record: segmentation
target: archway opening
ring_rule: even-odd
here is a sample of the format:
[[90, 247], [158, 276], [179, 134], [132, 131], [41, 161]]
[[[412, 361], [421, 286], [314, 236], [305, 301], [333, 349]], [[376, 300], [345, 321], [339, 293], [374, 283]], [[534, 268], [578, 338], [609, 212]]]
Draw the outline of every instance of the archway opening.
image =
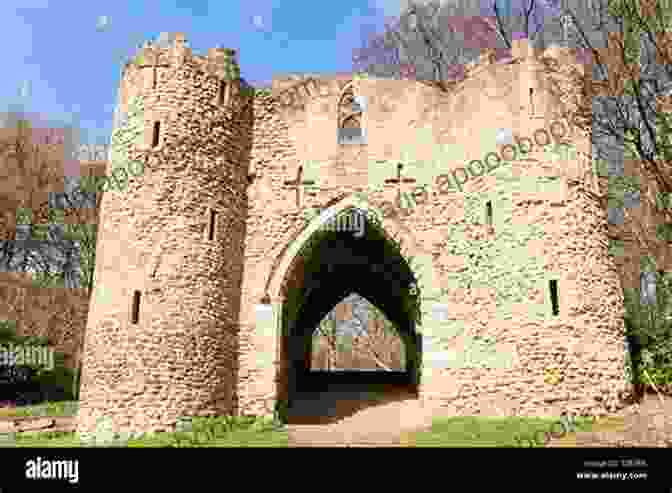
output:
[[406, 368], [405, 353], [405, 346], [396, 328], [383, 312], [365, 298], [354, 292], [342, 300], [326, 315], [315, 329], [312, 337], [308, 371], [311, 376], [327, 373], [342, 374], [346, 372], [404, 372]]
[[[374, 405], [382, 400], [416, 398], [420, 378], [421, 344], [415, 328], [420, 322], [418, 281], [396, 241], [388, 236], [376, 220], [371, 220], [366, 211], [351, 207], [343, 210], [314, 232], [294, 259], [285, 276], [281, 350], [284, 371], [279, 375], [284, 384], [288, 420], [308, 418], [321, 419], [339, 419], [359, 408]], [[339, 304], [353, 295], [366, 301], [366, 308], [375, 307], [374, 316], [380, 314], [387, 326], [403, 344], [403, 362], [396, 369], [390, 368], [384, 371], [364, 371], [360, 368], [343, 368], [338, 371], [322, 371], [318, 368], [311, 368], [315, 351], [313, 343], [315, 331]], [[388, 343], [395, 338], [387, 337]]]

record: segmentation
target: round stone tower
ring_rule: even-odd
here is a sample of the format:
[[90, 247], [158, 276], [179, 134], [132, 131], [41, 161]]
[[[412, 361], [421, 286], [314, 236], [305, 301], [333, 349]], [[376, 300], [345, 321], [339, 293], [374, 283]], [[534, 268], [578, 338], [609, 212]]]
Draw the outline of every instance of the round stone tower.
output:
[[78, 428], [83, 437], [94, 433], [102, 417], [119, 433], [170, 430], [180, 417], [213, 414], [229, 414], [237, 412], [238, 323], [246, 215], [247, 165], [251, 139], [251, 112], [247, 93], [241, 80], [234, 49], [211, 48], [206, 56], [194, 56], [179, 32], [168, 45], [160, 46], [146, 43], [134, 60], [126, 64], [122, 77], [106, 179], [102, 183], [103, 194], [97, 247], [95, 290], [91, 300], [85, 340]]

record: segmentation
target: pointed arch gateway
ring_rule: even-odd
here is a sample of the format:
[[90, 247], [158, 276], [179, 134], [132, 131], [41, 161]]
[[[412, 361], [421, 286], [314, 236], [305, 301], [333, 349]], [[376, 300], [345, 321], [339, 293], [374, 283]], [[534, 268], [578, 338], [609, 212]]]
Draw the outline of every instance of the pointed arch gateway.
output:
[[[306, 380], [310, 358], [310, 346], [314, 329], [329, 311], [349, 294], [356, 292], [376, 306], [395, 326], [405, 346], [406, 363], [403, 375], [394, 373], [395, 381], [416, 389], [420, 379], [421, 343], [418, 334], [420, 293], [418, 279], [408, 262], [404, 245], [399, 245], [383, 228], [381, 212], [357, 196], [350, 196], [333, 205], [312, 220], [282, 255], [280, 262], [269, 280], [268, 301], [273, 301], [273, 314], [279, 361], [276, 371], [277, 401], [291, 402], [293, 396]], [[329, 224], [352, 224], [352, 215], [360, 215], [364, 222], [364, 233], [358, 236], [347, 230], [334, 230]]]

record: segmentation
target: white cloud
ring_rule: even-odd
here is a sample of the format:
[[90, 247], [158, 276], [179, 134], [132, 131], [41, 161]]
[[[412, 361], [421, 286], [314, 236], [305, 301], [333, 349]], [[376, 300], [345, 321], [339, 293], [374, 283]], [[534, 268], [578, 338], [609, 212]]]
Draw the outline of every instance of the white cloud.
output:
[[362, 110], [366, 110], [366, 100], [365, 96], [357, 95], [355, 95], [354, 99], [357, 104], [359, 105]]
[[28, 80], [24, 80], [21, 85], [20, 90], [20, 96], [25, 99], [29, 98], [31, 94], [31, 82]]
[[98, 31], [104, 31], [109, 29], [110, 25], [110, 20], [109, 16], [99, 16], [97, 20], [96, 29]]
[[264, 24], [262, 16], [259, 15], [255, 15], [252, 20], [254, 26], [258, 29], [262, 29], [264, 26]]
[[513, 135], [510, 129], [503, 129], [503, 128], [498, 130], [496, 137], [496, 143], [499, 145], [505, 144], [509, 144], [513, 143]]

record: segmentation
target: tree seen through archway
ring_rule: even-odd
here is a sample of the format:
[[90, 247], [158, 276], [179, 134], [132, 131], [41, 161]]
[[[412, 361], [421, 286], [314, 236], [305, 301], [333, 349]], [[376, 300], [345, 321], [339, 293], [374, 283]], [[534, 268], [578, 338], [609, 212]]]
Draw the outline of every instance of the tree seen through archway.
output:
[[394, 325], [379, 309], [365, 298], [356, 293], [352, 293], [334, 306], [315, 329], [312, 338], [312, 346], [310, 368], [310, 372], [321, 371], [376, 371], [385, 372], [406, 370], [405, 346]]

